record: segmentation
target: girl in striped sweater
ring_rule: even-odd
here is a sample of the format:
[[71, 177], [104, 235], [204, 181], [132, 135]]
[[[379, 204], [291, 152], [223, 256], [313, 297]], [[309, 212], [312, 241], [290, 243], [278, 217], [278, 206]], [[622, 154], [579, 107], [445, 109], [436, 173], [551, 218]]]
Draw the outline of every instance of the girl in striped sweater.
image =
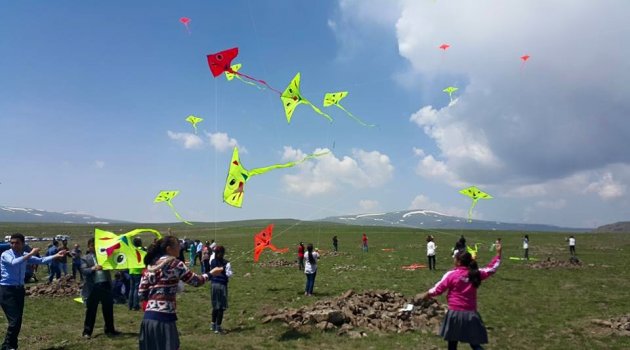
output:
[[140, 331], [139, 344], [139, 350], [176, 350], [180, 348], [179, 336], [176, 326], [176, 296], [179, 280], [196, 287], [203, 285], [209, 278], [207, 274], [199, 275], [195, 274], [178, 258], [180, 250], [180, 244], [177, 238], [173, 236], [166, 236], [153, 243], [149, 248], [144, 260], [147, 267], [141, 278], [138, 290], [141, 302], [146, 305]]

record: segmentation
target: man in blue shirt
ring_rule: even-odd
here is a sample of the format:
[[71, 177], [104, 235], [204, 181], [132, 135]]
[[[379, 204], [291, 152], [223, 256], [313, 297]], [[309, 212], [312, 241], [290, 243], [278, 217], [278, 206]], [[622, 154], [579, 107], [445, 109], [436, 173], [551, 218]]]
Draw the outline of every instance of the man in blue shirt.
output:
[[24, 281], [27, 268], [27, 264], [46, 264], [50, 262], [54, 259], [62, 257], [66, 252], [60, 252], [54, 255], [43, 258], [33, 256], [39, 252], [39, 248], [34, 248], [28, 253], [24, 253], [24, 236], [19, 233], [11, 235], [10, 241], [11, 249], [3, 252], [0, 258], [1, 267], [0, 278], [0, 304], [5, 314], [8, 324], [7, 330], [1, 350], [18, 349], [18, 336], [21, 328], [25, 296]]
[[[50, 284], [53, 280], [55, 278], [59, 279], [61, 276], [61, 266], [59, 262], [57, 261], [52, 261], [49, 266], [49, 277], [48, 281]], [[54, 240], [53, 239], [52, 245], [48, 249], [46, 253], [46, 256], [53, 256], [59, 252], [58, 245], [59, 245], [58, 241]]]

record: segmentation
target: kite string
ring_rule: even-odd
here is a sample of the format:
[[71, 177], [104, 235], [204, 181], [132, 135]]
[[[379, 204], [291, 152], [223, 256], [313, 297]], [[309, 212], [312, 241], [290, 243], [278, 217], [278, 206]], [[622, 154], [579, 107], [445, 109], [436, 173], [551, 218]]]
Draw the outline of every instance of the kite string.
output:
[[282, 92], [276, 89], [269, 85], [266, 81], [254, 78], [246, 74], [235, 71], [234, 71], [230, 68], [227, 70], [234, 74], [238, 75], [251, 80], [254, 81], [264, 84], [266, 87], [280, 95], [282, 95]]

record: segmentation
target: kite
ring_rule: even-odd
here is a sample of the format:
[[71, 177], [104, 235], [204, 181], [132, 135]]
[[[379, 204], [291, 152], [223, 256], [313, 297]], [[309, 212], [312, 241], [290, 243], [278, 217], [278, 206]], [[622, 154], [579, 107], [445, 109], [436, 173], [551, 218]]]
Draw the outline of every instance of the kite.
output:
[[383, 248], [380, 250], [387, 252], [391, 252], [395, 251], [394, 248]]
[[158, 194], [154, 200], [154, 203], [166, 202], [166, 203], [172, 210], [177, 218], [183, 222], [189, 225], [193, 224], [189, 222], [182, 218], [178, 212], [175, 209], [171, 202], [173, 198], [177, 196], [179, 193], [178, 189], [173, 191], [162, 191]]
[[189, 26], [188, 26], [191, 20], [187, 17], [181, 17], [179, 20], [185, 27], [188, 33], [189, 35], [190, 33]]
[[476, 187], [472, 186], [461, 190], [458, 192], [469, 197], [472, 199], [472, 204], [469, 210], [468, 217], [468, 221], [471, 222], [472, 220], [472, 211], [474, 208], [476, 204], [479, 199], [492, 199], [493, 197], [492, 196], [488, 194], [483, 192]]
[[526, 62], [527, 62], [530, 57], [530, 56], [526, 54], [526, 55], [521, 56], [520, 59], [522, 60], [521, 71], [524, 67]]
[[400, 267], [404, 270], [411, 271], [423, 268], [426, 268], [427, 266], [423, 264], [414, 263], [414, 264], [409, 265]]
[[254, 236], [254, 262], [258, 262], [260, 254], [264, 249], [268, 248], [276, 252], [281, 253], [285, 253], [289, 251], [289, 248], [280, 249], [271, 244], [272, 234], [273, 229], [274, 225], [271, 224]]
[[83, 304], [84, 302], [82, 297], [76, 297], [78, 298], [74, 298], [73, 301]]
[[202, 122], [204, 118], [200, 118], [193, 115], [189, 115], [186, 119], [187, 122], [191, 123], [195, 131], [195, 134], [197, 134], [197, 128], [196, 124]]
[[231, 62], [237, 57], [238, 53], [238, 47], [233, 48], [216, 53], [207, 55], [207, 62], [212, 74], [215, 78], [220, 75], [226, 72], [260, 83], [264, 85], [271, 90], [279, 94], [281, 94], [280, 90], [275, 89], [269, 85], [266, 81], [257, 79], [233, 69]]
[[[225, 75], [228, 81], [232, 81], [235, 77], [236, 78], [246, 84], [255, 86], [259, 89], [263, 89], [260, 86], [252, 82], [247, 81], [245, 80], [235, 73], [232, 73], [228, 71], [225, 71]], [[239, 63], [231, 66], [231, 70], [235, 72], [238, 72], [242, 66], [243, 65]]]
[[132, 269], [142, 269], [145, 267], [144, 260], [146, 253], [144, 250], [134, 246], [132, 242], [134, 236], [144, 232], [148, 232], [154, 234], [157, 239], [163, 238], [159, 231], [151, 229], [135, 229], [122, 235], [117, 235], [114, 233], [95, 228], [95, 248], [97, 263], [102, 266], [103, 270]]
[[444, 89], [443, 88], [443, 92], [447, 93], [449, 96], [451, 102], [453, 102], [452, 93], [458, 90], [458, 88], [450, 86]]
[[296, 107], [300, 104], [305, 104], [310, 105], [315, 112], [325, 117], [331, 122], [333, 119], [327, 114], [323, 112], [309, 101], [302, 96], [300, 92], [300, 73], [297, 73], [289, 85], [284, 91], [281, 95], [281, 99], [285, 108], [285, 112], [288, 123], [290, 123], [292, 115]]
[[324, 99], [323, 106], [326, 107], [334, 105], [340, 108], [361, 125], [372, 127], [376, 125], [372, 124], [367, 124], [362, 121], [344, 108], [339, 102], [349, 94], [346, 90], [342, 92], [330, 93], [326, 93]]
[[472, 258], [475, 260], [478, 252], [478, 248], [479, 244], [475, 244], [474, 247], [466, 246], [466, 251], [471, 254]]
[[237, 147], [235, 147], [229, 169], [224, 190], [223, 198], [224, 202], [232, 206], [240, 208], [243, 200], [245, 183], [253, 176], [263, 174], [273, 169], [293, 167], [309, 159], [321, 156], [330, 153], [328, 152], [319, 153], [309, 155], [300, 160], [286, 163], [273, 165], [266, 167], [249, 170], [245, 169], [240, 162], [239, 155]]
[[449, 44], [443, 44], [441, 45], [437, 48], [442, 49], [445, 53], [447, 49], [451, 47], [450, 46]]

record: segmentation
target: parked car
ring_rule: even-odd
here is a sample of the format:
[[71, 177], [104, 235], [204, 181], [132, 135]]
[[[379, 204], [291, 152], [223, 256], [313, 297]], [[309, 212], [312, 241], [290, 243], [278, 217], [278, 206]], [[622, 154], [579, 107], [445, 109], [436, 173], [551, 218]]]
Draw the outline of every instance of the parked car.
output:
[[60, 241], [66, 240], [70, 240], [70, 236], [68, 235], [56, 235], [55, 238], [55, 240]]

